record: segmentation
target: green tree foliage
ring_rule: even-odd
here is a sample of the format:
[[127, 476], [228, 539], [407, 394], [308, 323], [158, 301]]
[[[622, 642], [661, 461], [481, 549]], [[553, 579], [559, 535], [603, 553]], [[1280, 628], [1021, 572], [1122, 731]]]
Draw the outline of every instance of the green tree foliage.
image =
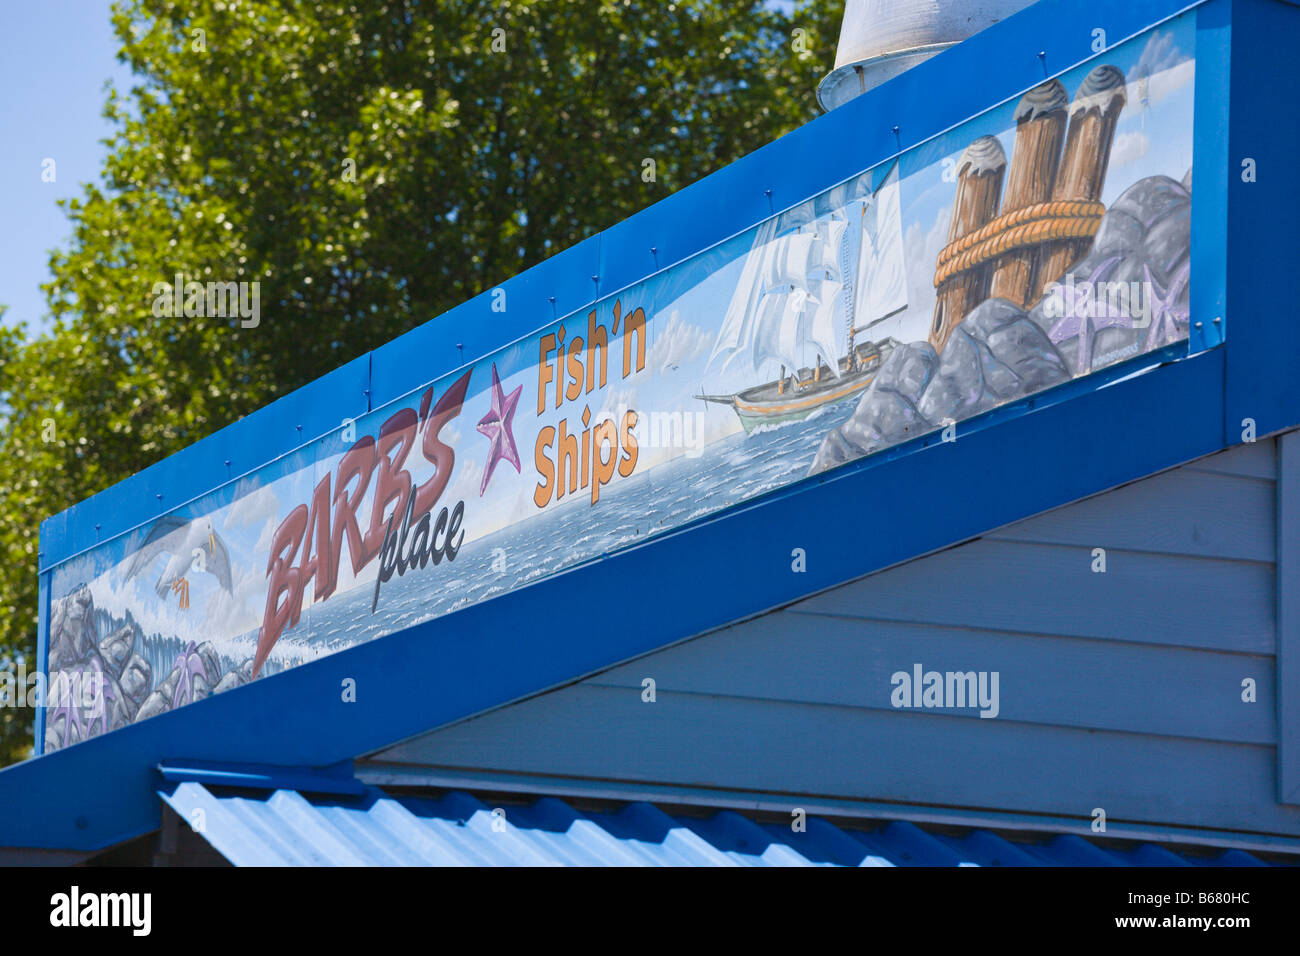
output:
[[[110, 93], [105, 112], [116, 124], [101, 181], [67, 204], [72, 239], [51, 258], [52, 332], [23, 345], [12, 333], [0, 340], [0, 667], [35, 655], [38, 522], [701, 177], [816, 116], [815, 84], [831, 68], [843, 0], [813, 0], [789, 7], [757, 0], [233, 0], [127, 0], [114, 7], [113, 23], [138, 85]], [[242, 329], [238, 319], [158, 317], [152, 308], [154, 286], [180, 273], [200, 281], [259, 281], [261, 325]], [[31, 712], [2, 708], [0, 761], [20, 755], [30, 739]], [[644, 178], [645, 159], [654, 159], [654, 181]]]

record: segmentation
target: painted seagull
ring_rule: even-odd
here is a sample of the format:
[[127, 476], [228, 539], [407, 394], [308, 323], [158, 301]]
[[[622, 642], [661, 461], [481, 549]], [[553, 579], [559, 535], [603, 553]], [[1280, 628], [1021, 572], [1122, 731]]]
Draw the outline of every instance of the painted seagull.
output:
[[[224, 541], [216, 535], [208, 518], [200, 518], [187, 522], [175, 517], [163, 517], [153, 525], [140, 548], [133, 555], [125, 577], [130, 579], [151, 567], [159, 554], [166, 554], [170, 556], [155, 586], [156, 593], [165, 601], [169, 590], [178, 593], [181, 608], [188, 607], [188, 581], [185, 575], [197, 565], [197, 570], [212, 574], [226, 591], [232, 591], [231, 565]], [[196, 552], [202, 553], [201, 562]]]

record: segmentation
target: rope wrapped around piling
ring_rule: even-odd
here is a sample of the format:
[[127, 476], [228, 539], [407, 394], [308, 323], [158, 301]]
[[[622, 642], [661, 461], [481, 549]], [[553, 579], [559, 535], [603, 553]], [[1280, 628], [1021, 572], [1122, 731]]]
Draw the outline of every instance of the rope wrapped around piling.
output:
[[945, 247], [937, 257], [934, 283], [936, 287], [954, 276], [996, 259], [1008, 251], [1061, 239], [1090, 239], [1095, 235], [1106, 210], [1101, 202], [1086, 200], [1055, 200], [1029, 205], [1000, 216]]

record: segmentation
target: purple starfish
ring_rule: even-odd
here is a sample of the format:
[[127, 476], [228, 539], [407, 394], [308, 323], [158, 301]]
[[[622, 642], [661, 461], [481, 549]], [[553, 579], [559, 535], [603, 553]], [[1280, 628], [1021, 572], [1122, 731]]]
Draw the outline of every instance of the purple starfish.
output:
[[1152, 302], [1152, 320], [1147, 332], [1144, 348], [1148, 350], [1163, 343], [1176, 341], [1179, 337], [1178, 324], [1187, 324], [1189, 317], [1188, 312], [1176, 308], [1177, 300], [1188, 283], [1190, 274], [1190, 259], [1174, 275], [1167, 290], [1161, 292], [1147, 265], [1143, 265], [1145, 278]]
[[491, 395], [491, 409], [477, 425], [477, 430], [488, 438], [491, 443], [480, 488], [480, 497], [482, 497], [498, 463], [503, 459], [511, 463], [520, 472], [520, 461], [511, 428], [513, 416], [522, 390], [522, 384], [507, 396], [503, 392], [495, 363], [493, 363], [492, 370], [493, 383]]
[[190, 640], [185, 650], [178, 654], [173, 668], [179, 667], [180, 671], [173, 695], [172, 708], [194, 701], [194, 680], [195, 676], [207, 677], [205, 666], [194, 642]]
[[1111, 313], [1103, 297], [1097, 296], [1097, 285], [1099, 278], [1119, 261], [1119, 257], [1110, 257], [1100, 264], [1085, 282], [1074, 284], [1057, 283], [1063, 302], [1063, 315], [1049, 330], [1049, 338], [1055, 344], [1076, 336], [1078, 341], [1078, 354], [1076, 368], [1081, 372], [1089, 370], [1092, 360], [1093, 335], [1104, 328], [1123, 325], [1126, 317]]
[[115, 695], [110, 684], [105, 675], [101, 661], [96, 655], [91, 657], [91, 667], [82, 672], [84, 680], [94, 670], [94, 680], [93, 689], [94, 703], [89, 706], [90, 723], [87, 732], [94, 727], [94, 720], [99, 719], [101, 723], [101, 732], [107, 733], [110, 728], [110, 703], [115, 702]]
[[61, 746], [68, 746], [71, 741], [72, 728], [77, 728], [79, 739], [84, 739], [88, 736], [87, 727], [82, 718], [82, 712], [79, 702], [74, 702], [73, 697], [72, 671], [60, 671], [55, 673], [59, 682], [57, 688], [51, 687], [50, 692], [55, 698], [55, 704], [48, 719], [52, 725], [60, 715], [64, 717], [64, 728]]

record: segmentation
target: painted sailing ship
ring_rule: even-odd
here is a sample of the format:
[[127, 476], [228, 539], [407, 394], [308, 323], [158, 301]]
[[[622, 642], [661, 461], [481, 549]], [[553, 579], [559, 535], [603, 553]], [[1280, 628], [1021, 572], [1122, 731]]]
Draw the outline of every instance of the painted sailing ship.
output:
[[[757, 233], [709, 360], [710, 366], [721, 357], [723, 369], [744, 360], [756, 374], [779, 366], [779, 375], [773, 380], [727, 395], [696, 395], [702, 401], [732, 406], [747, 433], [762, 425], [777, 425], [802, 420], [823, 408], [862, 394], [897, 341], [891, 338], [858, 342], [858, 337], [907, 308], [907, 289], [901, 223], [898, 168], [895, 163], [876, 189], [854, 198], [852, 183], [764, 223]], [[837, 346], [837, 316], [845, 322], [847, 347], [842, 355]], [[831, 211], [818, 216], [818, 211], [828, 204]]]

